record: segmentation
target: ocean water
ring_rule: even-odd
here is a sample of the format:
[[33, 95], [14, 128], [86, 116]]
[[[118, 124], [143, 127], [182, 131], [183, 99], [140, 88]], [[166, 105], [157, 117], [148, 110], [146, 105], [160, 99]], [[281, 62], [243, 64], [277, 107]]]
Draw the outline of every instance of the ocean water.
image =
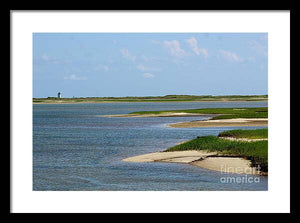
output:
[[[101, 117], [97, 115], [124, 114], [136, 111], [183, 109], [223, 107], [267, 107], [267, 102], [211, 102], [173, 103], [169, 102], [165, 103], [111, 103], [89, 104], [55, 104], [51, 105], [33, 104], [33, 191], [84, 191], [88, 190], [95, 191], [161, 191], [176, 190], [180, 191], [221, 190], [268, 190], [268, 178], [260, 176], [252, 181], [246, 181], [250, 176], [235, 174], [226, 174], [197, 167], [187, 164], [165, 163], [131, 163], [123, 162], [122, 159], [133, 156], [147, 153], [161, 151], [182, 141], [192, 139], [198, 136], [215, 135], [222, 131], [232, 129], [249, 129], [258, 127], [186, 128], [169, 128], [166, 124], [179, 122], [204, 119], [209, 117], [166, 117], [144, 118], [117, 118]], [[224, 177], [232, 179], [243, 178], [242, 182], [231, 180], [224, 182]]]

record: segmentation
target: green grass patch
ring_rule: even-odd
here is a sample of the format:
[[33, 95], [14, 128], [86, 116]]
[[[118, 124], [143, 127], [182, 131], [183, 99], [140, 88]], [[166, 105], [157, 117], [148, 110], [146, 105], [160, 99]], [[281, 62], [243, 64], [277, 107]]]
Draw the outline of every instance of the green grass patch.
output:
[[266, 107], [261, 107], [257, 108], [210, 108], [198, 109], [180, 110], [176, 110], [156, 111], [145, 111], [133, 112], [129, 114], [160, 114], [165, 113], [172, 112], [181, 113], [179, 112], [186, 113], [193, 113], [204, 114], [219, 115], [212, 118], [213, 119], [224, 119], [245, 118], [267, 118], [268, 116], [268, 108]]
[[257, 167], [258, 165], [261, 167], [261, 171], [268, 172], [268, 141], [245, 142], [239, 141], [232, 141], [224, 139], [214, 136], [203, 136], [175, 146], [168, 148], [166, 152], [174, 151], [195, 150], [205, 150], [213, 152], [218, 152], [225, 155], [232, 155], [249, 159], [251, 162], [252, 166]]
[[241, 138], [258, 139], [263, 139], [268, 138], [268, 129], [266, 128], [262, 129], [248, 130], [239, 130], [241, 129], [226, 131], [219, 133], [218, 137], [226, 137]]

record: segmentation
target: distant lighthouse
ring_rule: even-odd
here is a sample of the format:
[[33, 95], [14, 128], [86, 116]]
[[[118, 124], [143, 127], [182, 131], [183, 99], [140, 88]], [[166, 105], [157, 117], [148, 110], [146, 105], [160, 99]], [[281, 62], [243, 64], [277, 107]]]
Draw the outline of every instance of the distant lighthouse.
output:
[[58, 96], [56, 97], [61, 98], [62, 94], [61, 96], [61, 92], [58, 92]]

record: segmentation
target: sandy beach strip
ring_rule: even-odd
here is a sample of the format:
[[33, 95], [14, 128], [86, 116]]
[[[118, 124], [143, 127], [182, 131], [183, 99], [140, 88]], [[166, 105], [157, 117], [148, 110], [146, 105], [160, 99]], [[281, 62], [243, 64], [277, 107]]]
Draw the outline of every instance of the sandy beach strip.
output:
[[260, 141], [264, 141], [268, 140], [267, 138], [257, 139], [242, 138], [227, 137], [219, 137], [219, 138], [228, 140], [233, 141], [238, 141], [251, 142]]
[[141, 117], [180, 117], [197, 116], [205, 116], [212, 117], [217, 115], [207, 114], [192, 113], [176, 112], [163, 112], [165, 113], [155, 114], [128, 114], [110, 115], [100, 115], [98, 116], [107, 117]]
[[[211, 119], [194, 121], [184, 122], [169, 124], [168, 127], [179, 128], [187, 128], [210, 127], [237, 127], [242, 126], [240, 127], [247, 126], [268, 126], [268, 119], [266, 118], [238, 118], [234, 119], [219, 119], [213, 120]], [[193, 116], [206, 117], [210, 118], [221, 115], [223, 114], [201, 114], [197, 113], [171, 112], [163, 112], [165, 113], [155, 114], [129, 114], [107, 115], [100, 115], [98, 116], [105, 117], [131, 117], [135, 118], [144, 117], [186, 117]]]
[[171, 124], [167, 125], [170, 127], [177, 128], [188, 128], [207, 127], [221, 127], [250, 126], [267, 126], [268, 124], [268, 119], [266, 118], [247, 118], [249, 119], [243, 118], [238, 118], [236, 119], [228, 119], [208, 120], [202, 120], [196, 121], [184, 122]]
[[216, 171], [220, 171], [224, 173], [250, 174], [257, 174], [256, 169], [250, 166], [250, 161], [239, 157], [232, 157], [221, 155], [215, 152], [208, 152], [203, 150], [201, 151], [189, 150], [187, 151], [161, 152], [152, 153], [140, 155], [123, 159], [123, 161], [128, 162], [139, 162], [137, 163], [146, 162], [159, 162], [178, 163], [189, 164], [197, 166], [203, 168]]
[[157, 161], [164, 162], [174, 162], [177, 160], [176, 162], [185, 163], [187, 163], [201, 159], [202, 159], [210, 155], [214, 155], [217, 153], [202, 151], [176, 151], [172, 152], [160, 152], [150, 153], [142, 155], [140, 155], [123, 159], [123, 161], [128, 162], [159, 162]]

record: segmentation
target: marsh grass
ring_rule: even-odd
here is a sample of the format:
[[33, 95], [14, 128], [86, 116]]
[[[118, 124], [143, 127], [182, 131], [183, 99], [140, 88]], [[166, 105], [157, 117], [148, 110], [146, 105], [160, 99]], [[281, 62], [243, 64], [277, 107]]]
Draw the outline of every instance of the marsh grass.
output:
[[247, 130], [243, 130], [239, 129], [235, 130], [226, 131], [219, 133], [218, 137], [227, 137], [240, 138], [257, 139], [264, 139], [268, 138], [268, 129], [266, 128], [262, 128], [264, 129]]
[[261, 171], [268, 172], [268, 141], [258, 141], [252, 142], [236, 141], [232, 141], [224, 139], [214, 136], [203, 136], [175, 146], [168, 148], [165, 152], [175, 151], [194, 150], [204, 150], [212, 152], [217, 152], [224, 155], [230, 155], [234, 156], [241, 157], [251, 160], [252, 167], [257, 167], [258, 165], [261, 167]]

